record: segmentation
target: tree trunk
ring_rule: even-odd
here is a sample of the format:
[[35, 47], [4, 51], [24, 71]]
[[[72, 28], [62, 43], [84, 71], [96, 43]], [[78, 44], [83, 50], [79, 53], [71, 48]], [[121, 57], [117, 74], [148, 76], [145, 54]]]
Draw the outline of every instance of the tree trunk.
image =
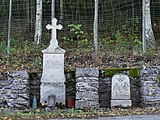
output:
[[94, 39], [95, 53], [97, 56], [98, 52], [98, 0], [95, 0], [95, 10], [94, 23]]
[[12, 9], [12, 0], [10, 0], [9, 9], [9, 13], [8, 26], [8, 38], [7, 49], [8, 57], [10, 54], [10, 39], [11, 27], [11, 23]]
[[145, 53], [146, 49], [151, 48], [149, 47], [155, 48], [155, 39], [154, 34], [152, 28], [151, 20], [150, 7], [150, 0], [144, 0], [143, 3], [143, 33], [144, 31], [143, 35], [144, 39], [143, 37], [143, 50]]
[[35, 44], [39, 44], [41, 40], [42, 32], [42, 0], [37, 0], [36, 7], [36, 17], [35, 30], [34, 42]]

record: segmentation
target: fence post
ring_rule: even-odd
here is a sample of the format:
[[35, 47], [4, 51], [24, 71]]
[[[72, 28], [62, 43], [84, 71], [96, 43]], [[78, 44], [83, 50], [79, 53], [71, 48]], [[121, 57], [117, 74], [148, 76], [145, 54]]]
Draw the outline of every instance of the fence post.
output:
[[55, 0], [52, 0], [51, 13], [51, 18], [53, 19], [55, 16]]
[[97, 57], [98, 51], [98, 0], [95, 0], [95, 10], [94, 23], [94, 39], [95, 53]]
[[145, 32], [145, 9], [146, 5], [145, 4], [145, 0], [143, 0], [142, 7], [142, 44], [144, 54], [146, 51], [146, 45]]
[[12, 8], [12, 0], [10, 0], [9, 10], [9, 14], [8, 25], [8, 38], [7, 51], [8, 57], [10, 53], [10, 40], [11, 26], [11, 22]]

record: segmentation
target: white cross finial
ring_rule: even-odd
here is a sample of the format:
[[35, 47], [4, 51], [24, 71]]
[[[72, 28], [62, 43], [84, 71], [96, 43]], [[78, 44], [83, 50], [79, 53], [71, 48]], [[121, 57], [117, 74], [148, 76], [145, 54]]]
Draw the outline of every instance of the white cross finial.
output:
[[51, 38], [50, 46], [55, 48], [58, 47], [57, 34], [57, 29], [60, 30], [63, 28], [61, 24], [58, 24], [57, 26], [57, 19], [55, 18], [52, 19], [52, 24], [51, 25], [49, 24], [45, 27], [49, 30], [52, 29], [51, 35], [52, 33]]

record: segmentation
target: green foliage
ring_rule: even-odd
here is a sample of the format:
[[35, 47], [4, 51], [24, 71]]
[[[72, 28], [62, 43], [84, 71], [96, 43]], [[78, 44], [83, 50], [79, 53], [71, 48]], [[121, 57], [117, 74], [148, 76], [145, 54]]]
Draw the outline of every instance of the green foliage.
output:
[[160, 87], [160, 76], [157, 76], [157, 82]]
[[136, 79], [134, 82], [136, 86], [140, 87], [141, 85], [141, 80], [140, 79]]
[[129, 47], [132, 48], [133, 48], [133, 50], [140, 52], [142, 51], [142, 41], [141, 37], [140, 22], [140, 17], [139, 19], [136, 15], [136, 18], [129, 20], [128, 19], [124, 25], [122, 25], [122, 33], [126, 38], [127, 39], [126, 43], [129, 43]]
[[140, 68], [138, 67], [139, 68], [134, 68], [128, 69], [128, 75], [134, 77], [135, 78], [139, 78], [140, 76]]
[[[141, 32], [139, 27], [140, 25], [139, 18], [137, 17], [133, 20], [134, 19], [128, 20], [127, 19], [126, 23], [122, 25], [122, 29], [121, 30], [117, 30], [117, 32], [111, 36], [105, 37], [107, 38], [102, 38], [99, 40], [99, 44], [101, 49], [107, 49], [111, 51], [121, 52], [122, 51], [130, 51], [134, 50], [135, 51], [140, 52], [142, 51]], [[134, 27], [133, 25], [134, 22]]]
[[75, 41], [83, 39], [87, 36], [86, 35], [85, 33], [81, 28], [82, 25], [80, 24], [69, 24], [68, 27], [69, 31], [69, 35], [66, 37], [64, 37], [64, 40], [73, 41]]
[[4, 54], [7, 52], [7, 47], [6, 42], [2, 41], [1, 43], [0, 41], [0, 51], [3, 55]]
[[104, 73], [103, 72], [104, 77], [111, 77], [115, 74], [119, 73], [123, 73], [123, 72], [128, 70], [125, 68], [107, 68], [103, 69]]
[[43, 45], [36, 46], [31, 42], [27, 40], [23, 41], [14, 37], [12, 38], [11, 39], [11, 45], [10, 52], [10, 56], [5, 56], [6, 53], [7, 55], [7, 44], [5, 40], [5, 39], [2, 38], [0, 44], [0, 58], [1, 64], [0, 69], [4, 71], [2, 72], [5, 72], [5, 70], [12, 70], [27, 69], [29, 71], [36, 71], [41, 70], [42, 64], [42, 57], [41, 50], [42, 50], [47, 47]]
[[63, 38], [65, 41], [72, 42], [74, 44], [75, 44], [76, 47], [81, 48], [89, 48], [87, 49], [93, 48], [93, 45], [91, 40], [88, 36], [88, 34], [83, 31], [81, 27], [83, 26], [80, 24], [69, 24], [68, 26], [69, 32], [68, 36]]
[[88, 39], [84, 39], [79, 41], [78, 42], [78, 47], [81, 48], [93, 48], [92, 41]]
[[40, 68], [38, 67], [42, 66], [42, 58], [39, 56], [37, 57], [33, 60], [32, 65], [36, 71], [36, 68]]

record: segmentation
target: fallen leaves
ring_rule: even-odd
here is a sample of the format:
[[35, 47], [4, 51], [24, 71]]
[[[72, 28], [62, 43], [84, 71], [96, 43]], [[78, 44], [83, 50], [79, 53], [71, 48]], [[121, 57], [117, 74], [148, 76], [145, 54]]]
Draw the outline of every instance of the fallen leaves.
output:
[[1, 119], [4, 120], [22, 119], [26, 119], [24, 120], [31, 119], [42, 119], [59, 118], [93, 118], [97, 117], [114, 116], [122, 116], [131, 115], [136, 114], [134, 115], [147, 114], [152, 114], [159, 113], [160, 111], [159, 109], [155, 108], [111, 108], [113, 109], [107, 108], [107, 109], [100, 110], [102, 109], [96, 110], [87, 110], [89, 111], [83, 110], [71, 109], [57, 110], [52, 112], [48, 112], [39, 109], [35, 111], [31, 111], [27, 113], [25, 112], [18, 112], [10, 114], [3, 114], [3, 112], [0, 113]]

